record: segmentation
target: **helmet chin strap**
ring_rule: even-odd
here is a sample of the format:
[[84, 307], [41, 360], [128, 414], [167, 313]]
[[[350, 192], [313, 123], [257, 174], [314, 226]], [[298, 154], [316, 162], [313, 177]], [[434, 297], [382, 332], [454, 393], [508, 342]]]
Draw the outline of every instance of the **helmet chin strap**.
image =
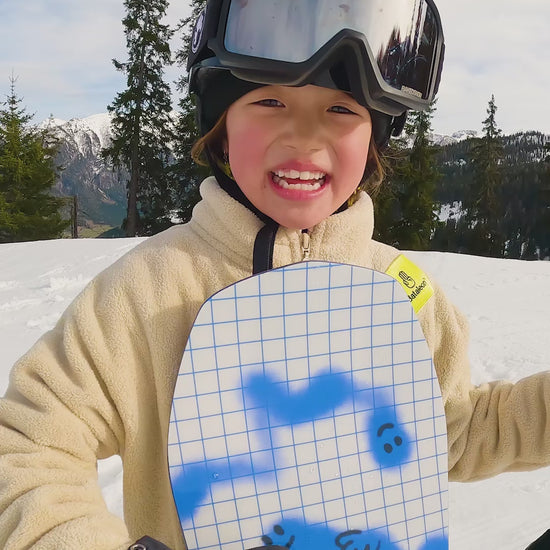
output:
[[259, 219], [265, 223], [270, 223], [274, 224], [277, 223], [253, 205], [242, 191], [235, 180], [227, 175], [220, 167], [207, 148], [206, 153], [209, 164], [215, 178], [222, 189], [238, 202], [243, 205], [256, 215]]
[[253, 213], [265, 224], [256, 235], [253, 252], [253, 274], [256, 274], [273, 269], [273, 253], [275, 240], [279, 224], [271, 218], [256, 208], [249, 200], [242, 191], [234, 179], [230, 178], [218, 165], [207, 150], [206, 152], [209, 163], [215, 177], [220, 187], [234, 199], [247, 208]]

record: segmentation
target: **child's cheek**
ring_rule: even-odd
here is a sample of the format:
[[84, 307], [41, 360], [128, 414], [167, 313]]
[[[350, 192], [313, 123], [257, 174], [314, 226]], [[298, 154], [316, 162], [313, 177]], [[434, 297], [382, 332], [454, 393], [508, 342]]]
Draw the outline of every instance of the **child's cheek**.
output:
[[267, 135], [266, 128], [259, 124], [250, 124], [245, 127], [241, 129], [237, 137], [238, 141], [242, 144], [243, 147], [257, 147], [262, 145], [266, 139]]
[[249, 125], [245, 128], [243, 128], [229, 136], [229, 146], [230, 160], [232, 168], [239, 168], [232, 165], [235, 163], [246, 163], [250, 168], [257, 163], [262, 163], [265, 158], [267, 150], [267, 136], [264, 128], [259, 125]]
[[343, 156], [342, 163], [353, 176], [359, 175], [360, 178], [363, 175], [367, 161], [369, 148], [368, 146], [370, 139], [370, 132], [361, 131], [356, 133], [357, 135], [351, 134], [342, 140], [340, 150]]

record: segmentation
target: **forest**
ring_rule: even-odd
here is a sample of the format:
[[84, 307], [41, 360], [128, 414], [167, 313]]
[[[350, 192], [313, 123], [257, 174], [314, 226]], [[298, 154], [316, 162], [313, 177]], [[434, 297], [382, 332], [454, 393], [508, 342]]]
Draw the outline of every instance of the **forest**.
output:
[[496, 119], [497, 108], [495, 98], [491, 97], [487, 110], [487, 117], [483, 122], [483, 135], [441, 147], [434, 145], [430, 139], [432, 110], [424, 113], [411, 113], [405, 131], [407, 139], [395, 140], [387, 155], [388, 168], [386, 181], [375, 195], [376, 228], [378, 239], [401, 248], [419, 250], [435, 250], [498, 257], [525, 259], [548, 259], [550, 255], [550, 136], [534, 131], [503, 136]]

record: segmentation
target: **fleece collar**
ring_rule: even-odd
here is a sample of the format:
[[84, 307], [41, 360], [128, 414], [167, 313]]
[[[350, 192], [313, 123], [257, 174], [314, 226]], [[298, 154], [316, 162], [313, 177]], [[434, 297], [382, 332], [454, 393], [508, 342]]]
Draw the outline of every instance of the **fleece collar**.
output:
[[[230, 196], [220, 187], [215, 178], [209, 177], [201, 184], [200, 191], [203, 200], [195, 207], [190, 227], [231, 262], [251, 271], [255, 237], [265, 224], [248, 209]], [[370, 198], [366, 193], [362, 193], [353, 206], [322, 221], [310, 231], [310, 259], [364, 265], [371, 254], [370, 246], [374, 227], [373, 206]], [[275, 241], [273, 255], [273, 267], [276, 268], [303, 260], [302, 237], [301, 231], [279, 227]]]

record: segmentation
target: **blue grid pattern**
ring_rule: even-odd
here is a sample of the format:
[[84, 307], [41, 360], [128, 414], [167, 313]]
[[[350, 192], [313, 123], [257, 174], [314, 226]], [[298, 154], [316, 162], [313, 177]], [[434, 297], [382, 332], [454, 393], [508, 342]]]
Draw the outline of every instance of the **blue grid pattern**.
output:
[[[430, 535], [447, 535], [447, 457], [446, 424], [436, 374], [418, 321], [404, 291], [390, 276], [362, 268], [321, 262], [306, 262], [267, 272], [232, 285], [211, 297], [200, 310], [189, 338], [175, 389], [169, 433], [169, 463], [172, 480], [192, 466], [205, 465], [209, 473], [208, 489], [190, 517], [180, 517], [189, 549], [241, 550], [262, 544], [261, 537], [282, 519], [293, 518], [308, 524], [324, 524], [339, 532], [353, 529], [382, 532], [399, 549], [417, 550]], [[307, 390], [309, 383], [328, 374], [350, 381], [354, 394], [329, 413], [305, 422], [291, 423], [275, 418], [247, 394], [247, 380], [260, 375], [269, 377], [290, 396]], [[410, 441], [413, 452], [397, 466], [386, 467], [377, 460], [373, 428], [368, 422], [375, 412], [387, 405]]]

